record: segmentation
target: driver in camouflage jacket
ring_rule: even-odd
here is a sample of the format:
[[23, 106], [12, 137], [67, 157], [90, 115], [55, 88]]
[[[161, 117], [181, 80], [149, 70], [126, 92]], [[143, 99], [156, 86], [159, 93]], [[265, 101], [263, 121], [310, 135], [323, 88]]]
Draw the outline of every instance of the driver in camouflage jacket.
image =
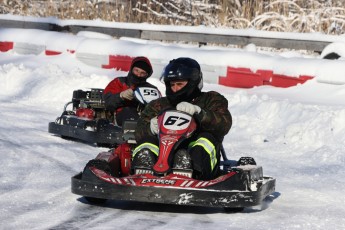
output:
[[[133, 168], [139, 167], [152, 168], [157, 159], [159, 151], [158, 146], [158, 139], [157, 135], [158, 131], [157, 116], [160, 112], [166, 109], [172, 108], [183, 111], [195, 116], [199, 124], [198, 132], [194, 140], [186, 147], [189, 151], [177, 152], [174, 159], [174, 168], [186, 168], [191, 167], [193, 170], [193, 177], [198, 179], [209, 180], [214, 178], [219, 174], [220, 146], [225, 136], [229, 131], [232, 124], [232, 118], [228, 108], [228, 100], [220, 94], [214, 91], [206, 92], [201, 92], [202, 84], [202, 75], [199, 64], [193, 59], [187, 58], [179, 58], [171, 61], [167, 66], [162, 76], [166, 86], [166, 96], [153, 101], [146, 106], [139, 118], [135, 134], [137, 145], [133, 153], [133, 160], [132, 164]], [[184, 164], [185, 160], [189, 160], [190, 164]], [[181, 160], [183, 163], [175, 162]]]

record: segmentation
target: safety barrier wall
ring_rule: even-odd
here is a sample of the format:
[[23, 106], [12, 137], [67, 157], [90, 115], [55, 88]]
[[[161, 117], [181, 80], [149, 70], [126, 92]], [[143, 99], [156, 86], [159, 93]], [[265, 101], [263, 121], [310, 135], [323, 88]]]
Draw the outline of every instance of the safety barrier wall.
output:
[[[151, 60], [154, 70], [154, 77], [158, 77], [168, 61], [179, 56], [189, 56], [199, 61], [204, 74], [204, 81], [207, 83], [214, 83], [232, 87], [249, 88], [258, 86], [269, 85], [277, 87], [288, 87], [303, 83], [309, 80], [317, 77], [318, 82], [334, 84], [345, 84], [345, 79], [337, 76], [334, 78], [320, 76], [316, 76], [319, 71], [319, 63], [314, 64], [315, 60], [301, 59], [301, 64], [306, 66], [306, 71], [302, 73], [285, 74], [286, 70], [293, 69], [293, 66], [289, 66], [290, 59], [281, 59], [278, 64], [277, 59], [266, 55], [258, 54], [254, 56], [249, 52], [242, 52], [227, 50], [219, 50], [217, 54], [219, 61], [217, 64], [208, 64], [210, 50], [205, 49], [203, 50], [197, 47], [192, 50], [168, 45], [155, 44], [150, 44], [111, 38], [102, 36], [95, 38], [91, 36], [81, 36], [49, 31], [40, 31], [40, 38], [36, 39], [38, 30], [22, 30], [20, 31], [25, 39], [14, 36], [20, 29], [0, 29], [0, 52], [14, 52], [20, 54], [32, 54], [59, 55], [63, 53], [69, 53], [85, 64], [101, 68], [110, 69], [112, 68], [128, 72], [132, 57], [141, 55], [146, 56]], [[317, 60], [325, 67], [332, 62], [332, 68], [345, 65], [343, 61], [329, 60]], [[247, 67], [248, 59], [253, 59], [259, 62], [264, 59], [266, 64], [261, 66]], [[129, 46], [133, 46], [137, 52], [125, 50]], [[175, 51], [167, 56], [166, 47]], [[286, 66], [280, 71], [274, 68], [274, 66]], [[155, 49], [160, 54], [165, 54], [160, 56], [155, 53]]]

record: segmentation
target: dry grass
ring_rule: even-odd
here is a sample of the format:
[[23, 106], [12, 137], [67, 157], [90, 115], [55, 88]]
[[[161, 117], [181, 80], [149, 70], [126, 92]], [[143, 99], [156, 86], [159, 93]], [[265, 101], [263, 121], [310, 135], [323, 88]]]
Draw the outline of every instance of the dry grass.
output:
[[327, 34], [343, 34], [345, 31], [345, 11], [344, 0], [333, 1], [321, 0], [198, 0], [172, 0], [168, 1], [162, 0], [143, 0], [139, 1], [131, 0], [109, 0], [105, 1], [95, 0], [28, 0], [24, 1], [16, 0], [0, 0], [0, 13], [4, 14], [9, 13], [17, 15], [26, 15], [42, 17], [56, 17], [62, 19], [99, 19], [107, 21], [126, 22], [133, 22], [138, 23], [142, 22], [158, 24], [189, 25], [204, 25], [218, 27], [236, 28], [237, 29], [254, 28], [260, 30], [294, 32], [321, 32]]

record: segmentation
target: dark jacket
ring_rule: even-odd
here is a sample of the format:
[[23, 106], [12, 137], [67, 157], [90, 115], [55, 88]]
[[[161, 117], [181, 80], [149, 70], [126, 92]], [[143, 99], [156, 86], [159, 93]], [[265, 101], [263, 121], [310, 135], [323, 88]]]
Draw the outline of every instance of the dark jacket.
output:
[[[229, 110], [228, 109], [228, 103], [227, 99], [217, 92], [213, 91], [208, 92], [202, 92], [201, 95], [194, 99], [191, 103], [199, 106], [203, 110], [198, 116], [197, 114], [197, 118], [201, 123], [201, 127], [198, 128], [199, 132], [208, 132], [212, 134], [220, 142], [222, 142], [224, 137], [229, 131], [231, 127], [232, 123], [232, 118]], [[135, 133], [136, 141], [139, 142], [148, 135], [152, 136], [150, 128], [150, 119], [158, 115], [160, 111], [170, 108], [174, 108], [169, 102], [166, 97], [162, 97], [149, 103], [142, 112], [140, 117], [138, 121], [137, 127]]]

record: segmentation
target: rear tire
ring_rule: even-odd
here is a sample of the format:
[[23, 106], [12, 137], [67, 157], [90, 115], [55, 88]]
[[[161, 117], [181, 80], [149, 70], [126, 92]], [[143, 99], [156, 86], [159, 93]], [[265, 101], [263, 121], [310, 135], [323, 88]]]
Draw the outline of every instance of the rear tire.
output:
[[85, 198], [89, 203], [96, 204], [103, 204], [108, 200], [106, 199], [98, 198], [90, 197], [85, 197]]
[[242, 212], [244, 209], [244, 207], [231, 207], [233, 208], [228, 207], [224, 207], [224, 211], [227, 213], [235, 213]]
[[111, 144], [103, 143], [96, 143], [97, 147], [111, 148]]

